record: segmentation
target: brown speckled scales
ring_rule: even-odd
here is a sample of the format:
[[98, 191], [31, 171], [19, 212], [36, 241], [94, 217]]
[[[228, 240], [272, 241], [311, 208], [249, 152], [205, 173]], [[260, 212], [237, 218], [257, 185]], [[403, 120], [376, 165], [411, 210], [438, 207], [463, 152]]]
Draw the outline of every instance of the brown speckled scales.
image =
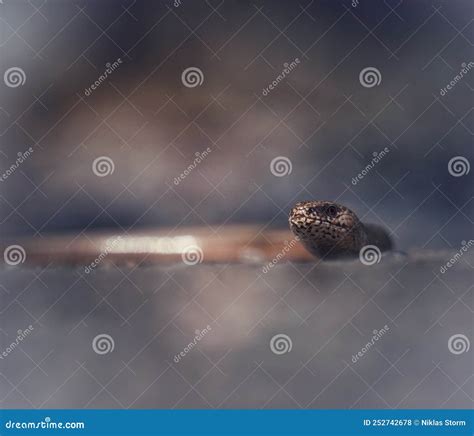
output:
[[369, 245], [376, 245], [382, 252], [392, 248], [392, 242], [386, 230], [379, 226], [372, 224], [365, 224], [360, 221], [355, 213], [346, 207], [330, 201], [303, 201], [297, 203], [291, 210], [289, 218], [290, 228], [310, 253], [321, 258], [332, 258], [357, 256], [362, 247]]

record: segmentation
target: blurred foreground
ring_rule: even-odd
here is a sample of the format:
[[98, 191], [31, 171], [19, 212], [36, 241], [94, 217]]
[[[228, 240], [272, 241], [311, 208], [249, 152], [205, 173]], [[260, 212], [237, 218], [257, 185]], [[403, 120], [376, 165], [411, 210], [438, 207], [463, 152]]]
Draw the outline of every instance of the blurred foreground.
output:
[[85, 274], [84, 269], [11, 267], [2, 269], [0, 276], [4, 291], [0, 293], [4, 331], [4, 348], [31, 324], [34, 329], [1, 360], [0, 390], [3, 407], [87, 408], [170, 408], [174, 407], [225, 408], [472, 408], [473, 377], [472, 354], [468, 344], [472, 334], [472, 267], [474, 255], [468, 251], [444, 274], [439, 270], [455, 254], [449, 253], [412, 252], [408, 257], [389, 254], [372, 266], [362, 265], [359, 260], [316, 264], [279, 263], [267, 273], [263, 272], [264, 265], [184, 265], [129, 268], [110, 266]]

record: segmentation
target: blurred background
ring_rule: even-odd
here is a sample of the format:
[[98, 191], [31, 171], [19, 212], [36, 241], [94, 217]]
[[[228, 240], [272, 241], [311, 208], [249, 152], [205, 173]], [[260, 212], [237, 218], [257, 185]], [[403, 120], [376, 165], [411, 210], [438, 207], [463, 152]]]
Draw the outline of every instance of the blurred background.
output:
[[[442, 96], [441, 92], [472, 59], [472, 4], [468, 1], [324, 1], [320, 2], [154, 1], [4, 1], [1, 10], [1, 72], [15, 66], [24, 70], [25, 84], [17, 87], [2, 86], [0, 118], [2, 170], [8, 169], [30, 146], [35, 151], [1, 185], [1, 233], [42, 235], [54, 231], [108, 228], [127, 230], [159, 226], [212, 225], [240, 222], [253, 222], [286, 227], [288, 210], [297, 199], [336, 199], [352, 208], [366, 220], [387, 225], [402, 250], [412, 246], [446, 247], [459, 245], [472, 224], [471, 173], [455, 179], [448, 171], [448, 162], [456, 155], [469, 159], [472, 149], [472, 91], [474, 75], [468, 73]], [[94, 159], [104, 156], [113, 160], [114, 172], [101, 178], [93, 173]], [[292, 172], [279, 178], [271, 173], [271, 161], [279, 156], [289, 159]], [[357, 184], [351, 182], [385, 146], [391, 151]], [[364, 68], [378, 69], [380, 84], [370, 87], [362, 86], [359, 75]], [[200, 70], [202, 83], [193, 87], [184, 86], [181, 73], [189, 67]], [[208, 147], [213, 151], [177, 186], [173, 181]], [[295, 58], [300, 60], [281, 80], [276, 79]], [[273, 91], [266, 89], [276, 80]]]
[[[472, 243], [472, 91], [474, 87], [473, 4], [468, 0], [343, 0], [339, 1], [127, 0], [76, 1], [44, 0], [1, 0], [0, 7], [0, 229], [2, 239], [12, 243], [27, 235], [46, 241], [50, 235], [66, 232], [74, 237], [95, 230], [121, 235], [164, 228], [179, 230], [191, 225], [217, 227], [217, 234], [231, 224], [253, 223], [261, 230], [287, 227], [288, 210], [297, 200], [330, 199], [351, 207], [362, 220], [382, 224], [391, 234], [398, 248], [412, 254], [384, 256], [378, 265], [366, 266], [357, 261], [299, 264], [282, 260], [267, 274], [260, 265], [104, 266], [89, 273], [82, 268], [3, 264], [0, 273], [0, 406], [5, 407], [202, 407], [391, 408], [472, 407], [474, 392], [472, 365], [472, 249], [444, 274], [439, 271], [463, 245]], [[363, 348], [385, 325], [390, 329], [370, 350]], [[212, 328], [193, 350], [183, 351], [208, 325]], [[34, 329], [12, 349], [11, 344], [31, 325]], [[282, 352], [271, 345], [285, 334]]]

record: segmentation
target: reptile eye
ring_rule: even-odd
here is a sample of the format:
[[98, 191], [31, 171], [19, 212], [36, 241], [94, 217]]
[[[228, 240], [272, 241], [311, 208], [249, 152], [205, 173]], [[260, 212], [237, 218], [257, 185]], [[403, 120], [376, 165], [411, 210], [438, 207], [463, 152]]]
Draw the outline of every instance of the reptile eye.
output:
[[337, 208], [334, 206], [330, 206], [326, 209], [326, 213], [330, 216], [333, 217], [337, 215]]

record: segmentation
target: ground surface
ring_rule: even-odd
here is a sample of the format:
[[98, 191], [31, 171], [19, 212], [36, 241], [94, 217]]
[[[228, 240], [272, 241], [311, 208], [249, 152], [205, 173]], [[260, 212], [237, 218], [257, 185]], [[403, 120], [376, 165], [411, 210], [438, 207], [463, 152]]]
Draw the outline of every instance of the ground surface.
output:
[[[454, 352], [464, 351], [472, 340], [472, 268], [474, 256], [467, 251], [444, 275], [439, 270], [454, 254], [418, 252], [407, 256], [389, 255], [373, 266], [365, 266], [358, 261], [309, 264], [280, 263], [264, 275], [261, 265], [210, 265], [125, 268], [107, 267], [85, 274], [83, 269], [33, 269], [18, 267], [3, 268], [0, 274], [1, 330], [1, 349], [8, 353], [0, 361], [0, 398], [2, 407], [87, 408], [210, 408], [389, 408], [467, 408], [473, 405], [473, 365], [472, 350], [454, 354], [449, 345], [452, 335], [463, 335]], [[104, 351], [109, 351], [113, 340], [113, 351], [100, 355], [92, 349], [94, 338], [101, 334], [110, 335]], [[291, 349], [283, 354], [275, 354], [270, 347], [271, 339], [278, 334], [288, 335], [281, 344]], [[30, 324], [34, 329], [14, 349], [8, 348], [20, 329], [24, 331]], [[208, 325], [212, 328], [190, 350], [184, 348]], [[367, 349], [374, 332], [385, 328], [386, 332]]]

